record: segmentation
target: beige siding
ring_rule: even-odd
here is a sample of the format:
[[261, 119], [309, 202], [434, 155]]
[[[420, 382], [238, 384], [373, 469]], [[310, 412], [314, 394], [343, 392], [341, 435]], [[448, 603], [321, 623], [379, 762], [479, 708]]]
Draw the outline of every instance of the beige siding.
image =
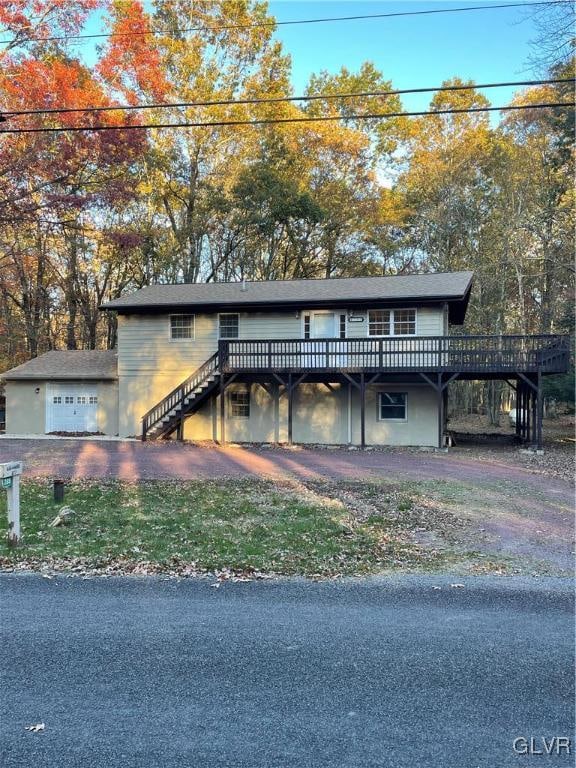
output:
[[288, 313], [244, 313], [239, 316], [239, 335], [241, 339], [298, 339], [302, 337], [302, 321], [299, 313], [292, 312]]
[[119, 434], [119, 418], [118, 381], [102, 381], [98, 383], [98, 427], [99, 431], [106, 435], [115, 436]]
[[[366, 403], [366, 441], [368, 445], [435, 446], [437, 441], [438, 419], [436, 396], [432, 389], [423, 385], [368, 387]], [[350, 399], [352, 406], [350, 417], [348, 407], [349, 399], [348, 386], [331, 385], [333, 392], [321, 384], [303, 384], [296, 389], [294, 404], [293, 438], [295, 443], [308, 444], [345, 444], [349, 442], [349, 423], [351, 427], [351, 443], [360, 445], [360, 403], [358, 391], [353, 388]], [[233, 442], [287, 442], [287, 400], [284, 394], [278, 401], [258, 385], [251, 385], [251, 406], [249, 419], [234, 419], [228, 414], [226, 422], [226, 439]], [[185, 421], [184, 438], [190, 440], [220, 440], [219, 398], [217, 398]], [[407, 418], [406, 422], [378, 421], [378, 391], [407, 392]], [[231, 389], [244, 385], [231, 385]]]
[[[366, 396], [366, 444], [371, 445], [425, 446], [436, 446], [438, 439], [438, 419], [437, 396], [432, 387], [415, 385], [368, 386]], [[378, 391], [407, 392], [407, 421], [380, 421], [378, 417]], [[353, 397], [352, 420], [353, 443], [360, 444], [360, 398], [356, 392]]]
[[6, 386], [6, 432], [14, 434], [45, 434], [45, 418], [46, 386], [44, 381], [7, 381]]
[[347, 391], [347, 387], [337, 384], [331, 386], [331, 390], [324, 385], [318, 384], [301, 384], [296, 391], [294, 401], [294, 413], [293, 438], [296, 443], [343, 444], [348, 442]]
[[[226, 390], [226, 397], [231, 391], [250, 389], [250, 417], [247, 419], [231, 417], [227, 401], [226, 440], [234, 442], [285, 442], [287, 438], [286, 424], [287, 414], [287, 403], [285, 397], [277, 398], [277, 388], [272, 384], [271, 395], [260, 385], [231, 384]], [[184, 438], [192, 440], [220, 440], [220, 398], [218, 396], [204, 404], [200, 410], [186, 419], [184, 427]]]
[[[218, 315], [200, 315], [195, 315], [195, 339], [170, 341], [170, 315], [140, 315], [118, 316], [118, 363], [120, 376], [142, 373], [161, 373], [164, 377], [172, 374], [188, 376], [218, 349]], [[247, 339], [281, 339], [301, 337], [301, 318], [292, 313], [241, 313], [239, 319], [239, 337]]]
[[195, 339], [170, 341], [170, 315], [135, 315], [125, 316], [119, 315], [118, 320], [118, 376], [127, 376], [137, 374], [157, 374], [168, 377], [187, 375], [197, 368], [217, 350], [217, 315], [195, 315]]

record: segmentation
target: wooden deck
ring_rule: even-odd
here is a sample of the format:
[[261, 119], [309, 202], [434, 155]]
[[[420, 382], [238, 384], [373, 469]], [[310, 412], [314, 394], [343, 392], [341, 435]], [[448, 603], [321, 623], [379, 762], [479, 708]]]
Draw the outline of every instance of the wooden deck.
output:
[[219, 342], [220, 371], [224, 373], [259, 372], [423, 372], [454, 374], [504, 375], [517, 373], [546, 375], [565, 372], [568, 368], [570, 349], [570, 337], [559, 335], [510, 335], [506, 336], [422, 336], [355, 339], [223, 340]]
[[515, 430], [519, 439], [542, 448], [543, 376], [566, 372], [569, 366], [570, 338], [562, 335], [500, 336], [421, 336], [351, 339], [220, 340], [217, 352], [144, 415], [142, 421], [142, 439], [165, 436], [176, 430], [181, 440], [185, 417], [196, 410], [210, 397], [219, 396], [222, 443], [225, 442], [225, 388], [234, 381], [256, 381], [275, 388], [278, 396], [280, 386], [288, 399], [288, 441], [292, 443], [292, 421], [294, 394], [297, 387], [306, 381], [318, 381], [328, 384], [337, 381], [357, 389], [360, 395], [361, 446], [365, 446], [365, 419], [366, 389], [371, 385], [416, 379], [433, 388], [437, 395], [438, 418], [438, 447], [443, 447], [448, 386], [457, 379], [505, 379], [516, 391], [518, 416]]

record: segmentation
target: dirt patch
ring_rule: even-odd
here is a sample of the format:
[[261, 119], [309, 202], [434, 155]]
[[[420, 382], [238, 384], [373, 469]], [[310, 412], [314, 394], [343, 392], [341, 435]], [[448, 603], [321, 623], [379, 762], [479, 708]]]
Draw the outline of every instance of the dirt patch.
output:
[[399, 485], [323, 481], [305, 484], [319, 494], [340, 501], [357, 521], [385, 520], [400, 532], [405, 542], [417, 545], [426, 551], [450, 553], [454, 566], [477, 572], [560, 575], [571, 575], [574, 571], [574, 518], [569, 505], [547, 504], [537, 497], [523, 498], [505, 485], [485, 488], [480, 495], [469, 484], [454, 482], [407, 482]]

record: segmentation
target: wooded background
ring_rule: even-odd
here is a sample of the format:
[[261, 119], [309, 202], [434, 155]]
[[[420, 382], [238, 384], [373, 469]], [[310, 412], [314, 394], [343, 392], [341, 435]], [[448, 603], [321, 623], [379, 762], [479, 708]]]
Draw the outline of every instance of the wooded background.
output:
[[[0, 372], [51, 348], [114, 348], [116, 338], [115, 317], [97, 310], [102, 302], [154, 282], [266, 280], [474, 269], [476, 277], [465, 333], [571, 333], [574, 313], [574, 265], [573, 108], [530, 109], [505, 113], [496, 128], [486, 112], [383, 119], [141, 130], [127, 127], [144, 123], [250, 120], [403, 112], [400, 95], [306, 102], [242, 103], [162, 109], [9, 116], [0, 129], [104, 125], [128, 128], [97, 132], [0, 134]], [[0, 4], [0, 24], [5, 38], [0, 55], [0, 111], [168, 102], [235, 101], [291, 95], [290, 60], [274, 36], [274, 26], [250, 26], [271, 21], [266, 3], [249, 0], [208, 0], [200, 4], [174, 0], [145, 11], [141, 3], [92, 0], [9, 0]], [[537, 74], [557, 78], [574, 76], [572, 3], [539, 10], [540, 37], [535, 47]], [[308, 95], [390, 90], [395, 86], [368, 61], [356, 72], [318, 73], [309, 78]], [[70, 35], [82, 33], [88, 15], [101, 7], [112, 36], [102, 39], [95, 67], [85, 66]], [[502, 394], [500, 385], [456, 388], [456, 409], [484, 409], [497, 421]], [[514, 104], [573, 101], [573, 82], [526, 88], [517, 92]], [[488, 106], [487, 97], [473, 89], [435, 93], [429, 110]], [[549, 383], [549, 393], [562, 400], [574, 399], [570, 377]], [[456, 75], [447, 85], [463, 84]]]

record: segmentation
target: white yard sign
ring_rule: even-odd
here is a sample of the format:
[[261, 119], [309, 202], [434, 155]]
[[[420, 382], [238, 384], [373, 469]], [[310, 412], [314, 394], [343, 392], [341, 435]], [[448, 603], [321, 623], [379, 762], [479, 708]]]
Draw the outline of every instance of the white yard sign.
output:
[[8, 462], [6, 463], [0, 463], [0, 488], [7, 490], [8, 530], [8, 546], [16, 546], [20, 538], [20, 518], [19, 487], [23, 466], [22, 462]]

